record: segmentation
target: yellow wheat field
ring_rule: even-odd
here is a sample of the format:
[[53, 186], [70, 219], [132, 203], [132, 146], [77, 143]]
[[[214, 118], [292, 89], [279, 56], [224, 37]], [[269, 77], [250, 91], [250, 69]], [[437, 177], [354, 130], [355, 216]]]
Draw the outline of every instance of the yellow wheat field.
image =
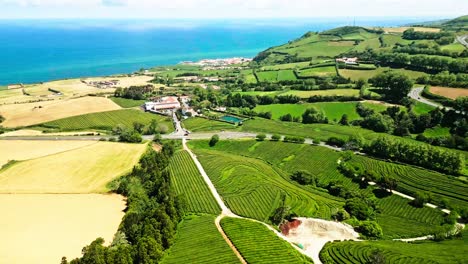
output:
[[63, 100], [41, 102], [33, 103], [4, 105], [0, 106], [0, 113], [5, 119], [1, 126], [8, 127], [29, 126], [67, 117], [91, 113], [116, 110], [121, 108], [111, 100], [103, 97], [82, 97], [82, 98]]
[[97, 142], [97, 143], [71, 150], [42, 157], [16, 163], [12, 165], [0, 172], [0, 193], [8, 193], [12, 194], [21, 193], [37, 194], [46, 193], [68, 194], [71, 193], [104, 193], [108, 191], [106, 185], [114, 179], [130, 171], [147, 148], [147, 144], [129, 144], [105, 142]]

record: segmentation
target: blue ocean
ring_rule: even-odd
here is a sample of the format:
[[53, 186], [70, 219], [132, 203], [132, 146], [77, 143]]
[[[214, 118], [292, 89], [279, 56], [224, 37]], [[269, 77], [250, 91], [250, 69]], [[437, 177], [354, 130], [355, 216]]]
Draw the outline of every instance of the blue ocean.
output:
[[272, 20], [206, 20], [202, 21], [188, 20], [22, 20], [0, 20], [0, 85], [15, 83], [32, 83], [58, 79], [126, 73], [153, 66], [174, 64], [189, 60], [193, 61], [206, 58], [253, 57], [260, 51], [272, 46], [279, 45], [302, 35], [308, 31], [320, 31], [346, 25], [377, 26], [395, 26], [420, 21], [428, 20], [431, 18], [409, 18], [367, 19], [337, 18], [335, 19], [294, 19]]

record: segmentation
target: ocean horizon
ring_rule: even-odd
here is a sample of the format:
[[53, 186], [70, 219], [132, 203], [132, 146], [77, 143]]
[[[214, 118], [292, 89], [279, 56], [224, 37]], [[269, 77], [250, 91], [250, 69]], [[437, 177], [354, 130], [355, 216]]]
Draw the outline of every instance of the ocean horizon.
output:
[[279, 45], [301, 36], [309, 31], [321, 31], [341, 26], [351, 25], [362, 26], [398, 26], [410, 23], [429, 21], [440, 18], [429, 17], [419, 18], [355, 18], [280, 19], [276, 20], [261, 19], [255, 20], [131, 20], [64, 20], [60, 19], [40, 20], [0, 20], [0, 86], [16, 83], [35, 83], [61, 79], [100, 76], [134, 72], [142, 68], [176, 64], [183, 61], [195, 61], [203, 59], [210, 59], [234, 57], [254, 57], [257, 53], [270, 47]]

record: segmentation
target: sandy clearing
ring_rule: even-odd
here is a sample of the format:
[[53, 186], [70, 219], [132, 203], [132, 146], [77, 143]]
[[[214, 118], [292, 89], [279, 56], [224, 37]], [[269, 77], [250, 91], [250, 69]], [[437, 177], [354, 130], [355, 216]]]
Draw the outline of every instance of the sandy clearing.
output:
[[288, 241], [302, 245], [307, 255], [313, 259], [314, 263], [320, 263], [319, 254], [325, 244], [330, 241], [339, 240], [357, 240], [359, 234], [353, 230], [353, 228], [342, 223], [323, 220], [322, 219], [302, 218], [296, 218], [302, 222], [297, 228], [289, 229], [289, 233], [286, 237]]
[[124, 215], [126, 203], [123, 197], [118, 195], [102, 195], [96, 194], [76, 195], [0, 195], [0, 210], [3, 214], [0, 218], [0, 233], [3, 237], [0, 241], [0, 258], [2, 263], [19, 263], [24, 264], [35, 263], [60, 263], [61, 257], [66, 256], [69, 260], [81, 256], [81, 249], [99, 237], [103, 237], [107, 243], [111, 241]]
[[33, 159], [49, 155], [71, 150], [91, 145], [97, 143], [97, 142], [90, 141], [38, 141], [4, 140], [0, 140], [0, 167], [6, 163], [11, 160], [18, 160], [16, 161], [24, 160]]
[[121, 87], [126, 88], [132, 86], [146, 85], [155, 77], [151, 76], [135, 76], [131, 77], [107, 77], [87, 78], [83, 80], [90, 81], [103, 81], [118, 80], [119, 82], [118, 87]]
[[104, 193], [108, 191], [106, 185], [112, 180], [129, 172], [138, 161], [147, 148], [147, 144], [129, 144], [105, 142], [94, 142], [93, 144], [76, 149], [47, 156], [29, 160], [17, 163], [9, 167], [0, 173], [0, 193], [22, 193], [26, 194], [49, 193], [65, 194], [92, 193]]
[[455, 99], [459, 97], [463, 97], [468, 96], [468, 89], [458, 88], [442, 87], [436, 86], [430, 87], [430, 89], [431, 93], [446, 97], [451, 99]]
[[5, 127], [12, 127], [27, 126], [55, 120], [67, 117], [90, 113], [108, 111], [122, 109], [110, 99], [99, 97], [82, 97], [82, 98], [66, 100], [52, 101], [23, 104], [4, 105], [0, 107], [0, 114], [4, 116], [6, 120], [1, 124]]

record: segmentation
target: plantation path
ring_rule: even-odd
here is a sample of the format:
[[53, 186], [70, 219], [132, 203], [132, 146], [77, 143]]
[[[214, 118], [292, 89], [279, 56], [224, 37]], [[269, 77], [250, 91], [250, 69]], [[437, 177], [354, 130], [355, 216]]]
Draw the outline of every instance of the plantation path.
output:
[[[290, 243], [291, 246], [305, 255], [311, 256], [288, 239], [288, 238], [269, 225], [265, 223], [260, 221], [239, 216], [233, 213], [225, 204], [215, 187], [211, 180], [208, 176], [200, 162], [198, 160], [195, 154], [188, 147], [186, 143], [187, 139], [183, 136], [182, 141], [183, 149], [188, 152], [208, 186], [218, 204], [222, 210], [221, 215], [218, 216], [215, 221], [215, 224], [218, 230], [221, 234], [226, 242], [231, 248], [242, 263], [247, 263], [240, 253], [227, 236], [221, 226], [220, 221], [225, 217], [229, 217], [246, 219], [262, 224], [275, 233], [279, 237], [284, 240]], [[321, 262], [314, 259], [314, 263], [320, 264]], [[317, 257], [319, 252], [316, 253]]]

